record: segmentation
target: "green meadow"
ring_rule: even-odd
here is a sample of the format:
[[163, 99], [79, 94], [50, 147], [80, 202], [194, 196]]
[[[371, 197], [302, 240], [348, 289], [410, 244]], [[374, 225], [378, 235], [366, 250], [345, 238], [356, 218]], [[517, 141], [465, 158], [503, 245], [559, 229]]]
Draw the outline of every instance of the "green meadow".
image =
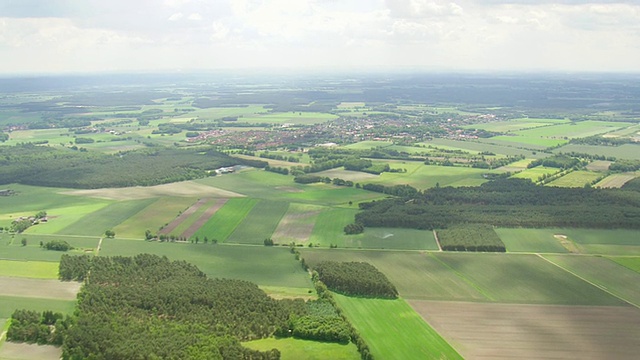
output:
[[327, 359], [338, 360], [359, 360], [360, 356], [355, 345], [351, 343], [345, 345], [341, 344], [306, 340], [290, 338], [267, 338], [241, 343], [245, 347], [256, 350], [265, 351], [277, 348], [281, 354], [281, 360], [297, 360], [301, 359], [312, 360], [323, 360]]
[[262, 245], [266, 238], [270, 238], [280, 221], [287, 211], [289, 203], [280, 201], [260, 200], [255, 205], [233, 232], [226, 240], [226, 242], [233, 243], [238, 243]]
[[460, 355], [403, 300], [371, 299], [346, 297], [338, 294], [334, 294], [337, 304], [345, 313], [349, 320], [367, 343], [373, 356], [380, 359], [463, 359]]
[[586, 184], [590, 184], [602, 176], [602, 174], [594, 172], [588, 171], [579, 170], [577, 171], [573, 171], [545, 185], [551, 186], [564, 187], [582, 187]]
[[32, 261], [2, 260], [0, 260], [0, 276], [23, 277], [43, 279], [58, 279], [58, 262]]
[[148, 206], [113, 228], [114, 231], [118, 237], [127, 238], [137, 238], [142, 239], [146, 230], [151, 230], [153, 233], [165, 224], [167, 224], [177, 216], [180, 212], [185, 210], [197, 200], [195, 198], [181, 197], [162, 197], [149, 204]]
[[0, 318], [9, 318], [16, 309], [23, 309], [32, 310], [40, 312], [48, 310], [65, 314], [72, 314], [74, 310], [76, 301], [70, 300], [64, 300], [26, 297], [17, 297], [0, 295]]
[[496, 228], [494, 229], [505, 245], [508, 252], [526, 252], [549, 253], [565, 253], [569, 251], [561, 245], [559, 239], [555, 238], [553, 232], [546, 229], [511, 228]]
[[210, 241], [215, 239], [221, 242], [225, 241], [233, 232], [257, 203], [258, 199], [246, 198], [230, 198], [224, 206], [217, 211], [202, 227], [195, 232], [194, 237], [198, 237], [204, 239], [205, 235]]

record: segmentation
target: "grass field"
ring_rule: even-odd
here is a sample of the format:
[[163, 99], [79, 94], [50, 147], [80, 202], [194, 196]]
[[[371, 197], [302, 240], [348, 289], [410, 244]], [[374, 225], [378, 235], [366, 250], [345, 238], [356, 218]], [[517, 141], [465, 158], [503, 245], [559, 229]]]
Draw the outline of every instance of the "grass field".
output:
[[25, 232], [28, 234], [53, 234], [62, 231], [67, 227], [77, 222], [86, 215], [100, 210], [109, 205], [109, 203], [102, 201], [96, 201], [96, 203], [62, 208], [55, 208], [47, 209], [48, 222], [29, 227]]
[[0, 276], [21, 277], [44, 279], [58, 279], [58, 263], [54, 262], [34, 261], [0, 260]]
[[266, 200], [260, 200], [252, 209], [226, 240], [226, 242], [233, 243], [238, 243], [262, 245], [264, 240], [271, 237], [287, 210], [289, 206], [288, 202]]
[[281, 219], [272, 235], [272, 239], [277, 243], [286, 244], [291, 242], [302, 243], [307, 242], [312, 232], [318, 217], [324, 208], [319, 206], [304, 204], [290, 203], [287, 211]]
[[639, 273], [640, 273], [640, 257], [610, 257], [610, 259], [616, 262], [621, 265], [626, 267]]
[[465, 141], [445, 139], [433, 139], [428, 142], [418, 143], [425, 146], [435, 146], [441, 148], [456, 150], [462, 150], [476, 152], [490, 151], [496, 154], [507, 155], [523, 155], [527, 158], [536, 158], [543, 157], [544, 154], [535, 153], [530, 150], [522, 149], [516, 147], [509, 143], [497, 145], [476, 141]]
[[131, 256], [142, 253], [147, 253], [165, 256], [173, 260], [185, 260], [195, 265], [210, 277], [231, 278], [240, 279], [254, 282], [260, 285], [305, 288], [312, 289], [309, 277], [296, 260], [287, 247], [274, 247], [239, 245], [175, 243], [148, 242], [144, 241], [111, 239], [103, 242], [100, 256]]
[[621, 305], [623, 302], [592, 285], [534, 255], [482, 254], [454, 254], [434, 253], [434, 257], [471, 283], [494, 302], [515, 303], [581, 305]]
[[529, 179], [536, 183], [539, 178], [545, 175], [551, 175], [557, 173], [560, 169], [541, 166], [538, 166], [533, 168], [527, 169], [519, 173], [513, 175], [510, 177], [515, 178]]
[[586, 184], [591, 184], [595, 180], [596, 180], [603, 175], [595, 172], [580, 170], [576, 171], [573, 171], [547, 184], [547, 186], [566, 187], [582, 187]]
[[270, 338], [241, 343], [244, 346], [255, 350], [266, 351], [275, 348], [281, 352], [281, 360], [297, 360], [301, 359], [312, 360], [323, 360], [327, 359], [338, 360], [356, 360], [360, 359], [360, 355], [357, 350], [356, 346], [352, 343], [345, 345], [333, 343], [304, 340], [289, 338], [281, 338], [279, 339], [271, 338]]
[[505, 245], [508, 252], [527, 252], [550, 253], [566, 253], [567, 249], [561, 245], [560, 241], [552, 235], [555, 235], [547, 229], [507, 228], [496, 228], [494, 229]]
[[523, 118], [506, 121], [499, 121], [486, 123], [467, 125], [461, 127], [471, 129], [481, 129], [494, 132], [511, 132], [526, 129], [541, 127], [566, 122], [569, 120], [557, 119], [545, 119]]
[[16, 309], [25, 309], [37, 311], [42, 311], [49, 310], [66, 314], [72, 314], [75, 307], [75, 300], [63, 300], [39, 298], [4, 296], [0, 291], [0, 318], [9, 318]]
[[419, 162], [385, 161], [393, 168], [407, 168], [407, 173], [383, 173], [371, 181], [362, 181], [362, 183], [378, 183], [386, 185], [402, 185], [407, 184], [420, 189], [425, 189], [435, 187], [437, 183], [441, 186], [477, 186], [487, 181], [482, 175], [488, 170], [466, 167], [425, 165]]
[[136, 214], [154, 202], [154, 199], [143, 199], [141, 200], [124, 201], [113, 203], [99, 210], [89, 214], [58, 232], [59, 234], [74, 235], [99, 236], [104, 234], [105, 230], [112, 229]]
[[640, 145], [636, 144], [626, 144], [614, 147], [610, 146], [580, 145], [581, 144], [568, 144], [560, 148], [553, 150], [553, 152], [559, 152], [568, 153], [573, 152], [580, 153], [584, 153], [592, 155], [599, 155], [609, 157], [614, 157], [620, 159], [631, 159], [640, 160]]
[[373, 356], [379, 359], [463, 359], [460, 355], [403, 300], [402, 299], [392, 300], [352, 298], [336, 294], [334, 295], [339, 307], [343, 310], [349, 320], [367, 343]]
[[302, 255], [308, 265], [312, 267], [316, 264], [323, 261], [351, 261], [368, 262], [383, 272], [396, 287], [403, 298], [462, 301], [488, 301], [489, 299], [463, 278], [459, 276], [445, 265], [428, 254], [413, 252], [375, 251], [346, 250], [334, 249], [326, 250], [322, 249], [301, 249]]
[[226, 202], [224, 206], [220, 209], [199, 229], [195, 232], [193, 236], [197, 236], [203, 240], [205, 236], [211, 240], [215, 239], [221, 242], [226, 240], [243, 220], [251, 210], [258, 202], [258, 199], [244, 198], [233, 198]]
[[331, 208], [320, 213], [318, 216], [309, 239], [309, 242], [323, 246], [328, 246], [332, 244], [337, 245], [340, 247], [345, 247], [348, 236], [344, 234], [344, 227], [349, 224], [354, 222], [354, 217], [358, 210], [355, 208], [351, 209], [345, 208]]
[[23, 215], [32, 215], [41, 210], [47, 211], [50, 209], [59, 209], [87, 205], [94, 205], [100, 201], [94, 199], [70, 196], [62, 194], [66, 189], [29, 186], [16, 184], [9, 185], [2, 185], [2, 189], [10, 189], [16, 192], [16, 195], [4, 197], [0, 197], [0, 217], [9, 216], [17, 217]]
[[[0, 237], [0, 258], [4, 259], [26, 261], [33, 261], [58, 262], [61, 256], [65, 252], [45, 250], [39, 246], [40, 242], [45, 243], [52, 240], [62, 240], [66, 241], [76, 249], [66, 252], [72, 254], [79, 254], [92, 253], [98, 245], [99, 238], [95, 237], [88, 237], [61, 235], [43, 235], [21, 234], [14, 237], [3, 233]], [[27, 240], [27, 246], [22, 246], [21, 241], [23, 238]]]
[[337, 119], [336, 115], [326, 113], [310, 112], [291, 112], [287, 113], [272, 113], [261, 115], [247, 115], [237, 120], [242, 122], [257, 123], [284, 124], [299, 124], [304, 125], [322, 123], [330, 120]]
[[196, 201], [196, 198], [182, 197], [163, 197], [156, 200], [145, 208], [127, 219], [112, 229], [118, 237], [127, 238], [144, 238], [144, 231], [148, 229], [154, 232], [161, 226], [168, 223], [176, 217], [180, 211], [183, 211]]
[[185, 216], [173, 224], [176, 225], [170, 232], [166, 227], [165, 230], [170, 234], [178, 236], [183, 236], [187, 229], [188, 229], [206, 212], [208, 208], [216, 204], [217, 199], [200, 199], [191, 209], [188, 213], [186, 211], [182, 213], [182, 215]]
[[0, 276], [0, 295], [7, 296], [25, 298], [42, 298], [60, 300], [75, 300], [78, 292], [82, 284], [78, 282], [63, 282], [56, 279], [39, 279], [11, 277]]
[[633, 304], [637, 307], [640, 307], [640, 274], [604, 257], [586, 256], [556, 255], [543, 255], [546, 259], [600, 287]]
[[344, 146], [344, 148], [352, 149], [357, 150], [366, 150], [379, 147], [388, 147], [393, 145], [393, 142], [389, 141], [382, 141], [368, 140], [366, 141], [362, 141]]
[[217, 188], [212, 186], [208, 186], [195, 181], [185, 181], [146, 187], [108, 188], [81, 190], [68, 190], [63, 192], [64, 194], [104, 199], [117, 200], [129, 200], [164, 197], [187, 197], [191, 198], [212, 197], [222, 197], [226, 198], [233, 197], [240, 197], [240, 194], [230, 191]]

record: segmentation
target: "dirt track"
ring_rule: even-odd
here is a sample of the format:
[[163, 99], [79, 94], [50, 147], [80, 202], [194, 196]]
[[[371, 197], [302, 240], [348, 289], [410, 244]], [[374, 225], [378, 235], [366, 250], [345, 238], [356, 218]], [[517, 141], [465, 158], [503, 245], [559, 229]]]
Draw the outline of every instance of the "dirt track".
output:
[[631, 307], [579, 306], [497, 304], [429, 301], [409, 301], [412, 307], [457, 350], [466, 359], [637, 359], [640, 353], [640, 309]]

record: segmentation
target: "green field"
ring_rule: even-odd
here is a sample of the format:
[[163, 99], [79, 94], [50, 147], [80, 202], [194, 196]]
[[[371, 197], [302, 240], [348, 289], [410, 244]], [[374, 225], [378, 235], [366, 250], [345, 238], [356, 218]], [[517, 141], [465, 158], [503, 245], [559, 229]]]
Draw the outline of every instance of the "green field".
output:
[[353, 298], [335, 294], [334, 295], [339, 307], [343, 310], [347, 317], [366, 342], [373, 356], [377, 359], [463, 359], [460, 355], [402, 299], [392, 300]]
[[109, 203], [98, 199], [65, 195], [60, 193], [70, 189], [39, 187], [15, 184], [1, 185], [1, 189], [10, 189], [15, 191], [16, 195], [4, 197], [0, 197], [0, 219], [11, 216], [15, 218], [19, 216], [25, 216], [32, 215], [41, 210], [48, 211], [51, 209], [58, 209], [86, 205], [93, 206], [98, 203], [102, 202], [105, 204]]
[[307, 125], [320, 123], [335, 119], [338, 117], [332, 114], [315, 112], [291, 112], [287, 113], [272, 113], [254, 116], [250, 115], [244, 116], [237, 120], [242, 122], [257, 123], [284, 124], [294, 124]]
[[0, 295], [0, 318], [9, 318], [14, 311], [18, 309], [25, 309], [43, 312], [41, 311], [49, 310], [66, 314], [72, 314], [75, 307], [75, 301], [71, 300], [43, 299], [26, 297], [17, 297]]
[[437, 138], [427, 142], [419, 143], [420, 145], [429, 146], [429, 145], [441, 148], [455, 150], [462, 150], [474, 152], [479, 152], [488, 151], [497, 154], [514, 156], [515, 155], [523, 155], [527, 158], [535, 158], [544, 157], [544, 154], [535, 153], [530, 150], [518, 148], [509, 143], [498, 145], [477, 141], [467, 141], [444, 139]]
[[557, 173], [560, 169], [541, 166], [536, 167], [527, 169], [511, 176], [513, 178], [529, 179], [536, 183], [540, 178], [544, 175], [551, 175]]
[[618, 263], [619, 264], [624, 266], [639, 273], [640, 273], [640, 257], [610, 257], [610, 259]]
[[640, 145], [636, 144], [625, 144], [618, 146], [600, 146], [590, 145], [568, 144], [560, 148], [554, 150], [555, 153], [559, 152], [568, 153], [573, 152], [580, 153], [584, 153], [592, 155], [599, 155], [609, 157], [614, 157], [620, 159], [631, 159], [640, 160]]
[[493, 301], [508, 303], [548, 304], [581, 305], [623, 305], [622, 301], [535, 255], [483, 254], [454, 254], [434, 253], [434, 256], [444, 264], [471, 283]]
[[57, 233], [61, 234], [76, 235], [99, 236], [104, 234], [105, 230], [112, 229], [136, 214], [154, 202], [154, 199], [143, 199], [139, 200], [124, 201], [113, 203], [95, 212], [88, 214]]
[[349, 240], [349, 236], [345, 235], [343, 230], [346, 225], [354, 222], [354, 217], [358, 210], [354, 207], [353, 209], [343, 208], [330, 208], [321, 212], [318, 216], [309, 239], [309, 242], [315, 244], [320, 244], [321, 246], [338, 245], [338, 247], [345, 247]]
[[546, 229], [507, 228], [494, 228], [495, 231], [506, 246], [507, 252], [526, 252], [549, 253], [564, 253], [568, 252], [566, 248], [562, 246], [559, 240], [555, 238], [553, 233]]
[[195, 232], [194, 237], [198, 237], [204, 239], [205, 236], [211, 240], [215, 239], [221, 242], [226, 240], [243, 220], [251, 210], [258, 202], [258, 199], [244, 198], [233, 198], [228, 200], [226, 204], [221, 208], [199, 229]]
[[640, 307], [640, 273], [627, 268], [607, 258], [602, 257], [590, 256], [554, 255], [543, 255], [546, 259], [577, 275], [638, 307]]
[[23, 277], [45, 279], [58, 279], [58, 262], [30, 261], [0, 260], [0, 276]]
[[419, 189], [425, 189], [438, 186], [477, 186], [487, 181], [482, 175], [488, 170], [467, 167], [455, 166], [445, 166], [425, 165], [421, 162], [387, 161], [383, 161], [388, 164], [393, 168], [407, 168], [407, 173], [393, 173], [387, 172], [383, 173], [376, 178], [369, 181], [362, 181], [362, 183], [380, 183], [388, 186], [395, 185], [402, 185], [407, 184]]
[[580, 170], [576, 171], [573, 171], [551, 182], [546, 184], [547, 186], [566, 187], [582, 187], [586, 184], [590, 184], [602, 176], [602, 174], [595, 172]]
[[365, 141], [362, 141], [355, 143], [343, 146], [344, 148], [356, 150], [366, 150], [375, 148], [380, 147], [388, 147], [393, 145], [393, 142], [389, 141], [382, 141], [369, 140]]
[[302, 255], [308, 265], [312, 267], [316, 264], [323, 261], [349, 261], [368, 262], [383, 272], [396, 287], [403, 298], [426, 300], [479, 301], [486, 301], [490, 300], [469, 282], [452, 271], [445, 265], [434, 257], [428, 254], [413, 252], [344, 250], [336, 249], [301, 249]]
[[148, 253], [167, 257], [172, 260], [185, 260], [195, 265], [210, 277], [215, 278], [231, 278], [251, 281], [260, 285], [305, 288], [312, 289], [309, 277], [296, 260], [287, 247], [272, 247], [241, 245], [174, 243], [149, 242], [138, 240], [128, 240], [111, 239], [103, 241], [100, 256], [131, 256], [142, 253]]
[[138, 238], [142, 239], [144, 236], [144, 231], [148, 229], [154, 232], [161, 226], [168, 223], [176, 217], [180, 211], [183, 211], [196, 201], [196, 198], [174, 197], [163, 197], [158, 199], [139, 212], [135, 214], [123, 222], [113, 228], [118, 237], [127, 238]]
[[297, 360], [301, 359], [310, 360], [323, 360], [327, 359], [338, 360], [356, 360], [360, 359], [360, 355], [357, 350], [356, 346], [352, 343], [345, 345], [333, 343], [313, 341], [289, 338], [267, 338], [243, 343], [242, 345], [255, 350], [266, 351], [276, 348], [281, 352], [281, 360]]
[[[66, 241], [76, 249], [66, 253], [73, 254], [79, 254], [92, 253], [98, 245], [99, 238], [95, 237], [88, 237], [61, 235], [43, 235], [19, 234], [14, 237], [7, 234], [0, 234], [0, 258], [12, 260], [33, 261], [58, 262], [61, 256], [65, 252], [46, 250], [40, 247], [40, 242], [45, 243], [52, 240], [62, 240]], [[27, 240], [27, 246], [22, 246], [21, 241], [23, 238]]]
[[568, 120], [560, 119], [547, 119], [525, 118], [520, 118], [507, 121], [500, 121], [476, 124], [462, 126], [463, 128], [472, 129], [481, 129], [494, 132], [509, 132], [552, 125], [555, 124], [568, 122]]
[[98, 211], [109, 205], [106, 201], [98, 201], [94, 204], [86, 204], [61, 208], [53, 208], [47, 209], [48, 222], [39, 224], [36, 226], [32, 226], [25, 231], [25, 233], [32, 234], [53, 234], [58, 233], [68, 227], [77, 222], [88, 214]]
[[197, 210], [181, 221], [170, 233], [171, 235], [180, 236], [196, 222], [205, 212], [208, 208], [212, 206], [216, 203], [216, 199], [202, 199], [202, 203], [200, 207], [197, 208]]
[[234, 231], [226, 240], [226, 242], [233, 243], [238, 243], [262, 245], [266, 238], [270, 238], [280, 221], [287, 211], [289, 203], [280, 201], [260, 200], [251, 210]]

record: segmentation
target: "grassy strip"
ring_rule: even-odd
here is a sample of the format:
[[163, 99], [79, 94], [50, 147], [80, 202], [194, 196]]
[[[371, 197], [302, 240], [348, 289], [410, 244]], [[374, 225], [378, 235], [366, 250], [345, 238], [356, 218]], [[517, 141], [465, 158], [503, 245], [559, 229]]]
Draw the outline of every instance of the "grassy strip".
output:
[[243, 343], [242, 345], [248, 348], [261, 351], [267, 351], [276, 347], [281, 353], [281, 360], [297, 360], [301, 359], [312, 360], [323, 360], [327, 359], [338, 360], [359, 360], [360, 356], [355, 345], [352, 342], [346, 345], [334, 343], [330, 343], [290, 338], [280, 338], [282, 339], [267, 338]]
[[54, 262], [34, 261], [24, 261], [4, 260], [0, 260], [0, 276], [23, 277], [45, 279], [58, 279], [58, 263]]
[[353, 298], [334, 294], [334, 298], [349, 320], [367, 343], [375, 359], [463, 359], [460, 355], [402, 299], [392, 300]]

